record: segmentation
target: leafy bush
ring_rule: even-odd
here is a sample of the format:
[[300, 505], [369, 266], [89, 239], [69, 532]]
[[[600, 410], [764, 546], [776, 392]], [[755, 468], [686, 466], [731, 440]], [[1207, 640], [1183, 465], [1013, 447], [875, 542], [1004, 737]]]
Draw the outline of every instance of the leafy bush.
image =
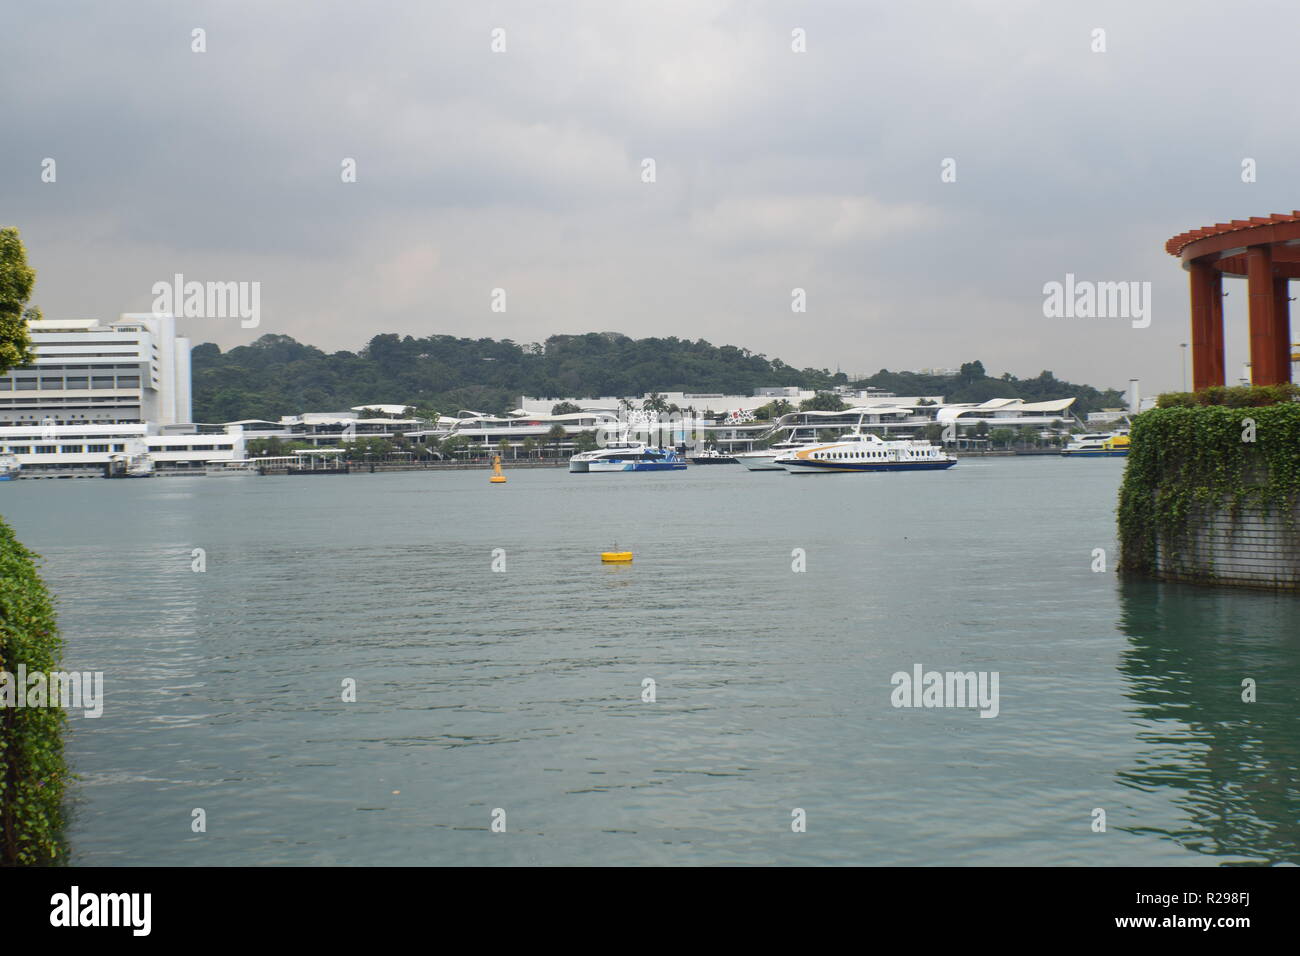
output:
[[1131, 445], [1119, 499], [1120, 571], [1142, 574], [1154, 573], [1157, 546], [1176, 563], [1192, 512], [1249, 506], [1280, 511], [1289, 521], [1300, 495], [1300, 404], [1290, 400], [1263, 406], [1165, 406], [1135, 416], [1130, 433]]
[[1194, 392], [1174, 392], [1161, 394], [1157, 400], [1157, 408], [1220, 406], [1235, 408], [1268, 406], [1284, 402], [1300, 401], [1300, 387], [1292, 382], [1267, 386], [1237, 386], [1231, 387], [1215, 386]]
[[[0, 707], [0, 865], [48, 865], [62, 859], [63, 794], [67, 772], [63, 755], [62, 733], [65, 715], [61, 707]], [[14, 676], [22, 664], [29, 673], [37, 671], [48, 673], [58, 669], [62, 650], [51, 599], [36, 571], [34, 555], [18, 542], [9, 526], [0, 519], [0, 670]]]

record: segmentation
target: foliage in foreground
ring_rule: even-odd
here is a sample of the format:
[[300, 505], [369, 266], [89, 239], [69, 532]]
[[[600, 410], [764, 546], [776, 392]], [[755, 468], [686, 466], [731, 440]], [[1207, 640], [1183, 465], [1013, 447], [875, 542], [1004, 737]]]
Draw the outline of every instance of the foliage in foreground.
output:
[[[0, 707], [0, 865], [48, 865], [62, 859], [63, 799], [66, 777], [62, 738], [65, 716], [62, 707], [27, 707]], [[47, 674], [58, 669], [62, 650], [51, 598], [36, 571], [35, 556], [22, 545], [5, 522], [0, 519], [0, 670], [14, 676], [22, 664], [28, 673], [39, 671]]]
[[1228, 507], [1235, 512], [1248, 507], [1283, 514], [1289, 522], [1300, 495], [1300, 404], [1288, 401], [1269, 405], [1245, 407], [1218, 405], [1162, 407], [1142, 413], [1132, 421], [1130, 450], [1119, 498], [1120, 571], [1146, 575], [1154, 572], [1157, 547], [1176, 564], [1186, 548], [1188, 516]]

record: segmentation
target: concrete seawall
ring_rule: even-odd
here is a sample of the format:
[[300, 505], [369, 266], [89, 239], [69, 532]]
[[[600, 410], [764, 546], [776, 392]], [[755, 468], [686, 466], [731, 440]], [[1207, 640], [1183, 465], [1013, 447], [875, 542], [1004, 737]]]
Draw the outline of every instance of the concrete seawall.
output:
[[[1293, 592], [1300, 591], [1300, 404], [1289, 400], [1261, 405], [1202, 405], [1172, 404], [1144, 412], [1133, 420], [1131, 448], [1119, 497], [1120, 572], [1141, 577]], [[1268, 399], [1272, 393], [1247, 391], [1232, 394], [1237, 400]]]
[[1235, 516], [1228, 507], [1189, 514], [1180, 548], [1177, 552], [1156, 541], [1155, 576], [1168, 580], [1300, 591], [1300, 506], [1293, 506], [1290, 515], [1280, 511], [1264, 512], [1255, 508], [1243, 508]]

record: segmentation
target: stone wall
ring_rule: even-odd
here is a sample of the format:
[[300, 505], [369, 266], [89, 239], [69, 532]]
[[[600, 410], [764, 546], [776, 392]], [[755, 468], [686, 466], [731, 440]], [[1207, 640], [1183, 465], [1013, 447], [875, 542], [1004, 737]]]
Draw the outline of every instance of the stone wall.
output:
[[1235, 516], [1229, 507], [1192, 513], [1188, 518], [1184, 535], [1177, 549], [1167, 548], [1164, 542], [1156, 541], [1155, 576], [1169, 580], [1182, 580], [1208, 584], [1218, 584], [1300, 591], [1300, 504], [1293, 504], [1289, 521], [1284, 509], [1265, 513], [1257, 508], [1242, 508]]

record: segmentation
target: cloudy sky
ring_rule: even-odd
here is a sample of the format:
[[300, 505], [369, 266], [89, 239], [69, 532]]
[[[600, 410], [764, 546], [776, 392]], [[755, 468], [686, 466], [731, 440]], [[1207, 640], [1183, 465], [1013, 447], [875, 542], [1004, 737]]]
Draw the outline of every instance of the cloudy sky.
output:
[[[49, 317], [105, 317], [152, 307], [152, 284], [181, 272], [187, 280], [261, 282], [261, 326], [244, 330], [236, 319], [186, 319], [188, 334], [229, 347], [273, 331], [328, 349], [357, 349], [379, 331], [541, 340], [554, 333], [612, 330], [732, 343], [794, 363], [857, 372], [948, 366], [979, 357], [993, 374], [1035, 375], [1044, 368], [1076, 381], [1120, 386], [1137, 376], [1147, 391], [1180, 386], [1188, 320], [1186, 276], [1162, 247], [1171, 235], [1203, 224], [1300, 208], [1295, 103], [1300, 5], [1290, 2], [873, 2], [725, 0], [462, 2], [78, 2], [51, 0], [9, 11], [0, 41], [0, 224], [19, 226], [38, 277], [35, 299]], [[1043, 285], [1069, 273], [1083, 280], [1152, 283], [1152, 324], [1142, 330], [1123, 318], [1044, 318]], [[1228, 284], [1228, 375], [1247, 357], [1243, 285]], [[793, 288], [806, 289], [807, 313], [791, 312]], [[506, 289], [506, 312], [491, 311], [492, 289]], [[1242, 182], [1243, 158], [1257, 163], [1257, 182]], [[342, 182], [344, 159], [356, 160], [357, 182]], [[194, 28], [206, 31], [206, 53], [192, 51]], [[42, 182], [44, 159], [55, 159], [56, 181]], [[655, 160], [655, 182], [642, 182], [644, 159]], [[804, 30], [807, 52], [792, 51], [794, 30]], [[493, 29], [504, 30], [505, 52], [493, 52]], [[940, 177], [947, 158], [955, 160], [956, 182]]]

